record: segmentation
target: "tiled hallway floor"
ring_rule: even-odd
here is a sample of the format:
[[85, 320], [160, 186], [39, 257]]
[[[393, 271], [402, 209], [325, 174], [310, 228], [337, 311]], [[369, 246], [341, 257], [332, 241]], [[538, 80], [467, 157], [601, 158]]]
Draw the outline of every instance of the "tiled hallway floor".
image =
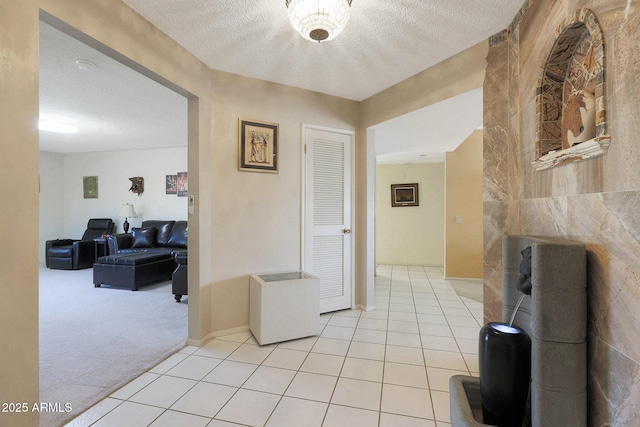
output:
[[455, 374], [478, 375], [477, 338], [482, 319], [482, 304], [476, 300], [458, 295], [450, 281], [444, 280], [441, 269], [433, 267], [379, 266], [376, 281], [376, 311], [349, 310], [321, 315], [319, 336], [260, 347], [249, 332], [219, 337], [200, 347], [186, 347], [79, 416], [67, 426], [143, 426], [220, 427], [224, 426], [367, 427], [441, 427], [450, 425], [448, 379]]

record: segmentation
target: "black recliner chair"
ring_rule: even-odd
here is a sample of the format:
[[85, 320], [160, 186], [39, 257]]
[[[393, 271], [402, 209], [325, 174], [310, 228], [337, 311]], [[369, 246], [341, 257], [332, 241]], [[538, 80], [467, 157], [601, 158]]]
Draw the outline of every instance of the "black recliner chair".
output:
[[92, 267], [95, 260], [95, 244], [94, 239], [113, 232], [114, 226], [112, 219], [104, 218], [93, 218], [88, 221], [87, 228], [80, 240], [70, 239], [59, 239], [46, 241], [45, 255], [46, 267], [53, 269], [76, 270]]

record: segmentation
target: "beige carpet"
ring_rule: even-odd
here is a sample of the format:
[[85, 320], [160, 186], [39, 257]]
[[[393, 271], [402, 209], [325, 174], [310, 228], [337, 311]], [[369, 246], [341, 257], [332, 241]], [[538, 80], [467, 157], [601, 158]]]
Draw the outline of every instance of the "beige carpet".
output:
[[40, 427], [54, 427], [63, 425], [82, 412], [184, 346], [187, 338], [187, 297], [177, 304], [173, 298], [170, 281], [143, 287], [138, 292], [106, 287], [94, 288], [92, 281], [92, 269], [73, 271], [51, 270], [42, 266], [40, 270], [39, 299], [40, 313], [40, 402], [67, 404], [71, 404], [72, 412], [41, 413]]

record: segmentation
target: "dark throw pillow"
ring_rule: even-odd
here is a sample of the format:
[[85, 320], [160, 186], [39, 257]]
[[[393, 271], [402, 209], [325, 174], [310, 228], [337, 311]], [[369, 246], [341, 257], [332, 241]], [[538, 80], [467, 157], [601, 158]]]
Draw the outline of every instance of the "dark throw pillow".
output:
[[188, 225], [187, 221], [176, 221], [172, 229], [167, 245], [171, 247], [182, 247], [186, 248], [188, 240]]
[[156, 230], [153, 226], [149, 228], [132, 228], [132, 248], [147, 248], [154, 247], [155, 240], [156, 236]]

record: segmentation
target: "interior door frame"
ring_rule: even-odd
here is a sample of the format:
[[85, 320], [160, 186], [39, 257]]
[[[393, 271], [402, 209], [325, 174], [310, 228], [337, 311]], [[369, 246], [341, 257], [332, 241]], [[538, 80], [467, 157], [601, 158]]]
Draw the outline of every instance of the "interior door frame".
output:
[[355, 269], [355, 245], [357, 234], [355, 223], [355, 131], [351, 130], [301, 123], [301, 130], [301, 216], [300, 224], [301, 230], [300, 234], [301, 238], [300, 247], [300, 270], [304, 271], [306, 252], [306, 246], [305, 244], [307, 235], [306, 224], [306, 200], [307, 194], [306, 187], [307, 183], [306, 176], [306, 140], [307, 130], [315, 130], [332, 132], [350, 136], [350, 149], [351, 161], [349, 166], [351, 179], [350, 188], [350, 198], [349, 203], [351, 204], [350, 215], [351, 233], [350, 238], [352, 239], [351, 252], [349, 255], [349, 261], [351, 264], [350, 273], [351, 301], [350, 305], [351, 309], [356, 308]]

